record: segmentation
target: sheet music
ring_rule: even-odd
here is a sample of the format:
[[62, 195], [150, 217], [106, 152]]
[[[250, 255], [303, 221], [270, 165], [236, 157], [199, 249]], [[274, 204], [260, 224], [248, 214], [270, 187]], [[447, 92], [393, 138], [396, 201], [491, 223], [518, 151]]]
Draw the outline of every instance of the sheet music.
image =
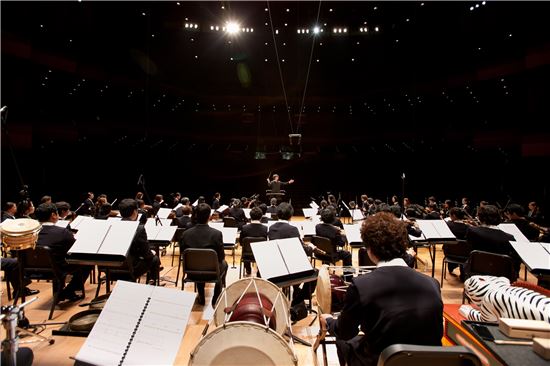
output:
[[157, 211], [157, 216], [161, 219], [167, 219], [170, 214], [172, 211], [172, 209], [168, 208], [159, 208], [158, 213]]
[[[423, 237], [428, 240], [433, 239], [456, 239], [456, 238], [449, 228], [447, 224], [442, 220], [415, 220], [422, 231]], [[412, 240], [417, 240], [422, 239], [422, 237], [418, 238], [412, 237]]]
[[236, 242], [238, 230], [238, 228], [234, 227], [222, 227], [221, 229], [217, 229], [222, 232], [223, 238], [223, 244], [226, 245], [234, 245]]
[[304, 234], [302, 226], [302, 221], [290, 221], [289, 224], [297, 228], [299, 232], [300, 238], [302, 238], [303, 240]]
[[136, 229], [140, 222], [134, 221], [118, 221], [94, 220], [91, 224], [87, 224], [86, 228], [79, 230], [79, 236], [67, 254], [75, 254], [79, 253], [92, 254], [117, 255], [125, 256], [135, 235]]
[[223, 227], [224, 227], [224, 223], [222, 222], [211, 222], [211, 221], [207, 224], [211, 227], [220, 231], [222, 231]]
[[510, 243], [514, 249], [518, 254], [526, 265], [531, 271], [538, 271], [536, 270], [549, 271], [550, 269], [550, 253], [546, 250], [550, 248], [550, 244], [546, 243], [534, 242], [525, 241], [527, 242], [510, 241]]
[[529, 242], [529, 240], [525, 236], [514, 223], [502, 223], [498, 225], [499, 229], [513, 236], [516, 242]]
[[302, 208], [303, 214], [304, 212], [304, 217], [309, 218], [316, 215], [318, 211], [317, 209], [313, 208]]
[[80, 225], [84, 222], [87, 221], [94, 220], [92, 217], [88, 216], [77, 216], [70, 224], [72, 229], [74, 229], [78, 230]]
[[289, 274], [302, 272], [312, 270], [312, 266], [305, 252], [299, 239], [297, 238], [289, 238], [283, 239], [276, 240], [278, 246], [287, 268]]
[[146, 223], [145, 226], [147, 229], [147, 226], [155, 227], [156, 226], [171, 226], [172, 220], [173, 219], [158, 219], [159, 223], [154, 217], [152, 218], [148, 218]]
[[311, 221], [301, 221], [303, 234], [305, 236], [311, 236], [316, 235], [316, 224], [318, 223]]
[[175, 212], [178, 208], [183, 207], [183, 204], [182, 203], [178, 203], [173, 209]]
[[107, 221], [119, 221], [123, 218], [118, 216], [116, 217], [109, 217], [108, 216]]
[[243, 208], [244, 213], [246, 218], [249, 219], [251, 219], [250, 214], [251, 209], [249, 208]]
[[354, 221], [359, 221], [364, 219], [365, 218], [363, 214], [360, 209], [354, 209], [352, 210], [351, 211], [352, 220]]
[[251, 247], [259, 269], [263, 278], [271, 279], [291, 274], [314, 270], [313, 269], [298, 238], [283, 239], [260, 242], [251, 243]]
[[123, 364], [128, 365], [170, 365], [174, 363], [177, 354], [188, 322], [196, 294], [169, 288], [159, 287], [122, 281], [118, 281], [97, 321], [76, 357], [77, 360], [97, 365], [115, 365], [119, 364], [125, 350], [129, 346]]
[[198, 199], [195, 201], [194, 202], [192, 205], [194, 207], [196, 207], [198, 204]]
[[68, 220], [59, 220], [55, 223], [55, 227], [56, 226], [64, 228], [67, 228], [68, 224], [69, 226], [70, 221]]
[[360, 224], [344, 224], [344, 229], [348, 243], [362, 243], [362, 241], [360, 231]]
[[220, 212], [220, 213], [225, 211], [225, 210], [229, 208], [227, 205], [223, 205], [219, 207], [216, 211]]
[[315, 201], [313, 201], [310, 203], [310, 207], [316, 210], [318, 210], [319, 206]]
[[147, 235], [147, 239], [151, 241], [163, 241], [170, 242], [173, 237], [177, 229], [177, 226], [145, 226], [146, 231]]

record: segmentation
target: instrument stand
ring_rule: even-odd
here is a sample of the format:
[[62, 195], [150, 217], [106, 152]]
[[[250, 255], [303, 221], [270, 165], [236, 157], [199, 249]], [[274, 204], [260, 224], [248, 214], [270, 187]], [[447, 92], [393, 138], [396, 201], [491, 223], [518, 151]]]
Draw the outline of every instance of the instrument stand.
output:
[[[18, 364], [24, 366], [31, 366], [34, 358], [32, 350], [26, 347], [20, 348], [18, 343], [29, 343], [47, 341], [50, 345], [56, 341], [52, 338], [49, 338], [39, 335], [17, 326], [19, 321], [25, 320], [23, 308], [38, 299], [35, 297], [19, 306], [10, 306], [2, 308], [2, 313], [0, 316], [3, 325], [6, 330], [6, 338], [2, 342], [2, 364], [5, 364], [9, 366], [17, 366]], [[22, 333], [37, 337], [37, 340], [19, 342], [19, 334]]]

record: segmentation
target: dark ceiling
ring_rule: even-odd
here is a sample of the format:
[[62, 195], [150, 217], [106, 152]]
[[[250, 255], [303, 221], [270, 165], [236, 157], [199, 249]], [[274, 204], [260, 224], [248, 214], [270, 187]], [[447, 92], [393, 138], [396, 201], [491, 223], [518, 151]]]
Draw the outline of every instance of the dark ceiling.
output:
[[[9, 145], [22, 155], [68, 149], [82, 156], [91, 151], [109, 151], [114, 155], [134, 154], [144, 149], [159, 157], [178, 155], [215, 158], [223, 164], [265, 158], [278, 168], [286, 166], [283, 158], [304, 159], [321, 156], [321, 160], [358, 162], [367, 157], [392, 162], [446, 151], [454, 156], [454, 162], [472, 156], [505, 165], [528, 157], [550, 157], [548, 114], [549, 110], [550, 32], [548, 25], [550, 3], [544, 2], [114, 2], [1, 2], [2, 19], [2, 105], [9, 105], [10, 119], [2, 125], [9, 131]], [[247, 30], [231, 37], [221, 29], [231, 19]], [[301, 133], [301, 145], [290, 146], [288, 134]], [[317, 24], [322, 31], [314, 36], [313, 29]]]

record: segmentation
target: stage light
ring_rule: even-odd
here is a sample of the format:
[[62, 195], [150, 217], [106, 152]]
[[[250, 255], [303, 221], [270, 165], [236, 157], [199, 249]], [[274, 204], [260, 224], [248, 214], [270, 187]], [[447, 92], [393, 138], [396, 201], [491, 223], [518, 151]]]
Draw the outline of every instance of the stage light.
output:
[[316, 26], [316, 27], [313, 28], [313, 33], [315, 34], [319, 34], [320, 30], [320, 28]]
[[229, 34], [234, 34], [238, 33], [240, 29], [240, 25], [237, 23], [233, 21], [230, 21], [226, 23], [226, 32]]
[[379, 32], [380, 28], [379, 30], [379, 27], [375, 27], [375, 31], [378, 32]]

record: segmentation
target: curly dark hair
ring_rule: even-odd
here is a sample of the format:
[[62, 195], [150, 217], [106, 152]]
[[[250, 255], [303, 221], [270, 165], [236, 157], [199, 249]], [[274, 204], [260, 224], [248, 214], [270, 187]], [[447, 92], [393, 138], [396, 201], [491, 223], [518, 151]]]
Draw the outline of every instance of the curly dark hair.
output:
[[396, 219], [393, 214], [386, 212], [380, 212], [367, 218], [363, 223], [361, 229], [361, 237], [368, 250], [370, 248], [372, 254], [382, 261], [388, 261], [396, 258], [400, 258], [405, 254], [408, 241], [407, 231], [405, 223]]

